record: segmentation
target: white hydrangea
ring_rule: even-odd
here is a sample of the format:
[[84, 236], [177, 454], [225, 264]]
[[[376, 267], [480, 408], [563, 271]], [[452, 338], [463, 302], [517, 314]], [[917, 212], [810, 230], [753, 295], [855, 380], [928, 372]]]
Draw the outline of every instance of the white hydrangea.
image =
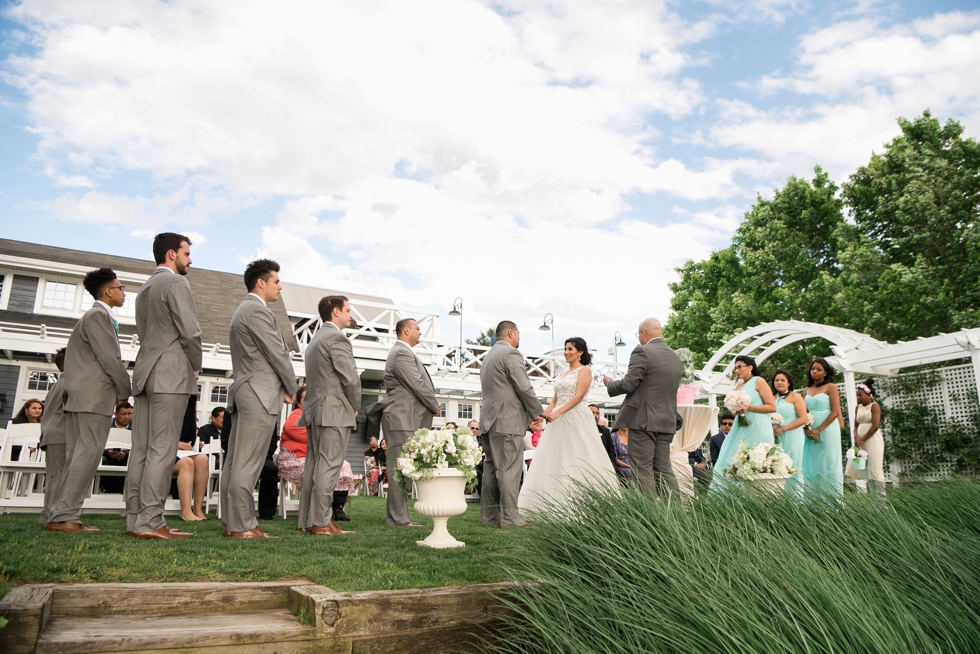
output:
[[797, 470], [790, 456], [785, 453], [780, 446], [766, 443], [761, 443], [751, 448], [745, 442], [740, 442], [738, 448], [731, 465], [725, 472], [726, 476], [739, 479], [750, 479], [756, 475], [763, 474], [791, 475], [796, 474]]

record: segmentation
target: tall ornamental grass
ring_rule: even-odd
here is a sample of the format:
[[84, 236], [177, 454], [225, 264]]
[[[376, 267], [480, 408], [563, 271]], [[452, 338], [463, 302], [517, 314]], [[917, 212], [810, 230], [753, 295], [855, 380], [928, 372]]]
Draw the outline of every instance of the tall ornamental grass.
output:
[[980, 484], [958, 480], [892, 490], [886, 502], [868, 495], [847, 494], [843, 504], [827, 501], [802, 502], [784, 494], [756, 496], [737, 491], [710, 494], [684, 506], [653, 501], [630, 489], [621, 498], [587, 490], [558, 518], [539, 517], [526, 551], [510, 560], [510, 575], [518, 583], [505, 600], [516, 613], [507, 632], [489, 648], [499, 652], [739, 652], [750, 653], [787, 652], [980, 652]]

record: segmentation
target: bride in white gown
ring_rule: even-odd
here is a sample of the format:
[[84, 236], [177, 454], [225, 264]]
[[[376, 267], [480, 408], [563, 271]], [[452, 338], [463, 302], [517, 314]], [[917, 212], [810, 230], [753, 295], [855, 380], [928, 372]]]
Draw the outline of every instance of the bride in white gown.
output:
[[567, 506], [576, 487], [581, 484], [596, 487], [607, 487], [618, 492], [619, 484], [614, 468], [604, 447], [593, 416], [583, 400], [592, 382], [591, 357], [584, 339], [576, 337], [565, 341], [564, 355], [571, 368], [555, 381], [555, 395], [543, 415], [549, 422], [542, 435], [519, 495], [518, 503], [520, 512], [544, 512], [553, 505], [560, 507]]

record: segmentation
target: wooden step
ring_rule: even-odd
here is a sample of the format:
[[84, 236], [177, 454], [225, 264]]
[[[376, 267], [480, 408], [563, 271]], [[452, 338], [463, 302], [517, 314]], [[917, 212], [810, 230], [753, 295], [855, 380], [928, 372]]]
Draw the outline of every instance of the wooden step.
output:
[[289, 608], [289, 587], [306, 586], [329, 591], [304, 580], [254, 583], [143, 583], [121, 584], [72, 584], [53, 586], [50, 613], [51, 618], [85, 616], [96, 620], [101, 616], [129, 615], [182, 614], [194, 614], [220, 612], [247, 612]]
[[86, 617], [51, 617], [38, 640], [36, 652], [47, 654], [145, 651], [150, 650], [184, 648], [212, 648], [310, 640], [316, 638], [316, 628], [301, 623], [287, 608], [274, 610], [172, 615], [113, 615], [100, 618]]

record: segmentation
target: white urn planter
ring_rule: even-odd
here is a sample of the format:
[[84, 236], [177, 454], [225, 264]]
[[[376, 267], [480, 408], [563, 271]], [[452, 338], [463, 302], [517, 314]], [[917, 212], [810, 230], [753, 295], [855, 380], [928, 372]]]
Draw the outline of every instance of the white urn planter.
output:
[[450, 517], [465, 513], [467, 506], [464, 495], [466, 480], [466, 474], [454, 468], [434, 469], [434, 477], [429, 480], [420, 480], [415, 482], [418, 490], [418, 499], [414, 507], [418, 513], [432, 518], [434, 524], [432, 533], [423, 540], [417, 541], [418, 545], [439, 549], [465, 547], [465, 543], [457, 540], [448, 531], [447, 524]]
[[786, 481], [792, 476], [788, 475], [779, 475], [771, 473], [759, 473], [750, 478], [744, 480], [746, 489], [751, 493], [758, 496], [762, 496], [766, 494], [776, 494], [783, 491]]

